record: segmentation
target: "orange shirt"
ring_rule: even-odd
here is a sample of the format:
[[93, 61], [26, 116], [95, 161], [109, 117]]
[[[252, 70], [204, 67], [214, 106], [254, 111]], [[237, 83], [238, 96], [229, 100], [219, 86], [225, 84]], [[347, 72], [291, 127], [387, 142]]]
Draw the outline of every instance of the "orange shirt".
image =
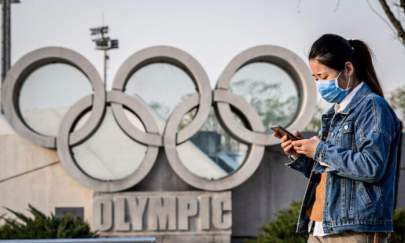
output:
[[326, 184], [327, 172], [323, 172], [322, 174], [321, 172], [321, 178], [319, 183], [316, 187], [315, 200], [312, 206], [307, 212], [308, 215], [311, 220], [316, 221], [322, 221], [323, 217], [324, 201], [325, 190]]

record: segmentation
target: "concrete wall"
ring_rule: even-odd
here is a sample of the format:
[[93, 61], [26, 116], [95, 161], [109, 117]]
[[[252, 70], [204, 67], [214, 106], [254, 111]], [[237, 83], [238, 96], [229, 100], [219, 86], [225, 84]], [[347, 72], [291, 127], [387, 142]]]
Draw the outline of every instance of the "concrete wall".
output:
[[43, 148], [35, 145], [15, 134], [7, 125], [4, 120], [0, 120], [0, 177], [0, 215], [7, 212], [3, 207], [8, 207], [14, 210], [23, 211], [27, 209], [29, 203], [46, 213], [53, 212], [55, 207], [70, 207], [79, 206], [85, 208], [84, 215], [85, 220], [90, 222], [92, 217], [90, 209], [91, 205], [93, 192], [81, 185], [72, 178], [68, 176], [59, 162], [56, 151]]

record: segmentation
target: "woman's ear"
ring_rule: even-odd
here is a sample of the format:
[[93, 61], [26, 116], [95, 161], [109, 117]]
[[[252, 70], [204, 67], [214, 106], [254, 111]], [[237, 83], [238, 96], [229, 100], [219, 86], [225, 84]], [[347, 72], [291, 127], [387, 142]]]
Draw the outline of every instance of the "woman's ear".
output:
[[350, 77], [354, 75], [354, 66], [352, 62], [348, 61], [345, 64], [345, 68], [346, 74], [349, 78]]

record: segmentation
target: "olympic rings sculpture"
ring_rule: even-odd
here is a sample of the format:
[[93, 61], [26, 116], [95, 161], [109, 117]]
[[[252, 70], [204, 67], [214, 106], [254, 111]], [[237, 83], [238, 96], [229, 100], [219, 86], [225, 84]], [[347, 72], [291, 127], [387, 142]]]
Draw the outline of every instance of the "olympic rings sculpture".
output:
[[[203, 190], [218, 191], [232, 189], [247, 180], [256, 170], [260, 164], [266, 146], [276, 144], [276, 140], [267, 133], [255, 109], [241, 97], [232, 93], [229, 89], [232, 76], [244, 65], [258, 61], [266, 61], [282, 67], [294, 80], [299, 91], [300, 100], [298, 113], [288, 129], [302, 129], [310, 120], [315, 109], [316, 93], [309, 70], [304, 62], [296, 54], [282, 47], [269, 45], [261, 45], [243, 51], [233, 59], [220, 76], [215, 89], [211, 90], [209, 78], [199, 62], [186, 52], [170, 46], [157, 46], [146, 48], [130, 56], [119, 69], [115, 77], [111, 91], [106, 91], [101, 78], [95, 67], [84, 57], [72, 50], [60, 47], [47, 47], [35, 50], [25, 55], [12, 66], [5, 79], [2, 91], [4, 115], [18, 134], [43, 147], [56, 149], [61, 163], [68, 173], [82, 184], [97, 191], [111, 192], [124, 190], [137, 184], [150, 172], [157, 158], [159, 148], [163, 147], [170, 165], [176, 174], [189, 185]], [[93, 94], [84, 97], [74, 103], [64, 116], [56, 137], [40, 134], [28, 126], [23, 119], [19, 109], [18, 99], [21, 88], [28, 75], [40, 67], [51, 63], [62, 63], [70, 65], [81, 71], [91, 83]], [[139, 167], [127, 177], [116, 180], [101, 180], [90, 176], [77, 165], [71, 151], [71, 147], [82, 143], [95, 132], [103, 120], [107, 105], [111, 108], [113, 116], [124, 133], [136, 142], [147, 146], [146, 153]], [[198, 132], [207, 118], [212, 105], [220, 123], [226, 132], [239, 141], [249, 145], [247, 158], [238, 170], [228, 176], [215, 180], [210, 180], [194, 174], [185, 167], [179, 157], [176, 147], [185, 142]], [[176, 106], [166, 122], [163, 134], [159, 131], [155, 118], [139, 98], [124, 93], [128, 79], [135, 72], [145, 66], [155, 62], [167, 62], [185, 70], [194, 82], [198, 93], [189, 96]], [[195, 108], [197, 112], [190, 124], [178, 132], [177, 127], [185, 114]], [[138, 117], [145, 128], [145, 132], [133, 125], [125, 114], [123, 109], [128, 109]], [[90, 117], [83, 126], [73, 132], [74, 125], [85, 113], [91, 111]], [[231, 107], [237, 110], [247, 122], [246, 126], [238, 125]]]

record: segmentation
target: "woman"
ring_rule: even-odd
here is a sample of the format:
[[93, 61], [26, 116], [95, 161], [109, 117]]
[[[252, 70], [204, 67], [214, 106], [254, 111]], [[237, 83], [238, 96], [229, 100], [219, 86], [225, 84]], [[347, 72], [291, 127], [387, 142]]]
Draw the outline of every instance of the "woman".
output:
[[297, 226], [297, 232], [310, 232], [308, 242], [387, 242], [387, 232], [393, 232], [393, 217], [398, 146], [401, 132], [401, 123], [383, 96], [383, 92], [374, 69], [369, 49], [365, 43], [359, 40], [348, 40], [335, 34], [326, 34], [314, 42], [309, 53], [309, 62], [314, 82], [321, 97], [328, 102], [333, 104], [327, 112], [322, 115], [319, 135], [305, 140], [297, 130], [294, 134], [302, 139], [293, 141], [277, 132], [273, 135], [281, 139], [281, 147], [291, 160], [286, 165], [303, 173], [309, 180], [301, 208]]

